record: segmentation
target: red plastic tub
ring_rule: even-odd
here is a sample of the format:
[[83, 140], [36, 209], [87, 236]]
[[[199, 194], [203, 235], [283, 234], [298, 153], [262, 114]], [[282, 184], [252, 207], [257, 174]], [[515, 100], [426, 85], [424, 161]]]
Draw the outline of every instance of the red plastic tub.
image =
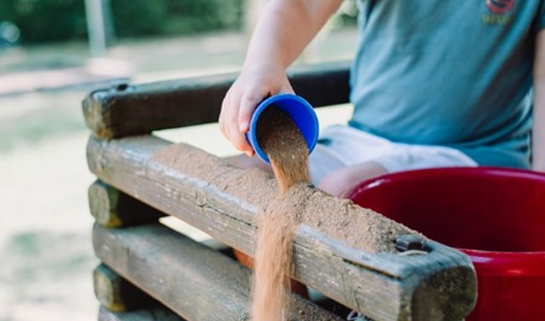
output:
[[362, 182], [346, 193], [345, 197], [366, 208], [370, 208], [439, 242], [459, 249], [470, 257], [476, 269], [478, 285], [478, 296], [475, 309], [465, 320], [470, 321], [545, 321], [545, 174], [522, 170], [486, 167], [473, 168], [445, 168], [416, 170], [390, 174]]

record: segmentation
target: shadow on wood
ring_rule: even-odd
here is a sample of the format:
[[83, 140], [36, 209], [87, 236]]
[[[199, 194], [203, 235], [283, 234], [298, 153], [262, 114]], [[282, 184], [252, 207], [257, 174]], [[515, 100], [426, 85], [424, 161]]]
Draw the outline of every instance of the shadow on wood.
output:
[[[90, 170], [105, 184], [166, 215], [172, 215], [205, 232], [221, 242], [250, 255], [255, 251], [256, 218], [271, 202], [271, 195], [277, 195], [277, 187], [273, 176], [257, 169], [244, 170], [230, 166], [220, 158], [187, 144], [174, 144], [147, 134], [156, 130], [215, 122], [219, 114], [222, 98], [236, 75], [219, 76], [131, 86], [125, 85], [92, 92], [82, 104], [87, 124], [93, 133], [88, 142], [87, 157]], [[359, 207], [350, 201], [334, 198], [316, 189], [301, 187], [306, 198], [297, 208], [303, 220], [296, 232], [294, 244], [295, 270], [293, 277], [330, 298], [377, 321], [459, 321], [470, 312], [475, 303], [476, 287], [475, 272], [469, 258], [461, 252], [433, 241], [373, 211]], [[118, 229], [106, 228], [96, 224], [94, 230], [94, 246], [98, 257], [115, 271], [187, 320], [195, 321], [212, 319], [242, 320], [247, 317], [249, 271], [223, 255], [156, 224]], [[348, 99], [348, 63], [314, 67], [289, 73], [296, 92], [311, 102], [315, 107], [346, 103]], [[301, 310], [292, 311], [293, 320], [338, 320], [335, 316], [307, 301], [297, 301]], [[342, 228], [327, 226], [325, 218], [333, 215], [342, 220]], [[411, 247], [419, 244], [424, 251], [410, 251]]]
[[[118, 273], [140, 287], [181, 316], [189, 320], [213, 320], [234, 321], [246, 319], [249, 302], [250, 280], [250, 271], [232, 259], [216, 251], [158, 224], [120, 229], [105, 228], [97, 224], [93, 231], [93, 242], [96, 256], [110, 266], [115, 266]], [[290, 310], [290, 320], [341, 321], [342, 319], [308, 301], [293, 295], [293, 304]]]
[[[428, 254], [417, 256], [402, 256], [397, 253], [394, 242], [398, 237], [409, 234], [420, 235], [372, 211], [358, 207], [349, 201], [331, 197], [318, 190], [308, 188], [308, 201], [301, 209], [302, 216], [332, 214], [318, 212], [327, 204], [338, 216], [357, 217], [367, 221], [368, 228], [378, 230], [390, 238], [364, 235], [359, 230], [349, 231], [353, 225], [346, 224], [346, 234], [367, 238], [367, 248], [356, 248], [350, 245], [348, 240], [339, 240], [327, 235], [316, 226], [302, 225], [297, 232], [294, 246], [296, 263], [295, 278], [335, 300], [376, 320], [460, 320], [472, 309], [475, 298], [475, 274], [469, 258], [461, 252], [427, 239]], [[230, 166], [221, 159], [184, 143], [175, 145], [151, 136], [138, 137], [112, 140], [90, 139], [88, 145], [88, 161], [91, 171], [104, 181], [166, 213], [173, 215], [208, 233], [222, 242], [251, 255], [255, 246], [255, 218], [271, 200], [267, 195], [277, 195], [274, 178], [258, 169], [243, 170]], [[243, 193], [239, 185], [249, 183], [263, 193]]]

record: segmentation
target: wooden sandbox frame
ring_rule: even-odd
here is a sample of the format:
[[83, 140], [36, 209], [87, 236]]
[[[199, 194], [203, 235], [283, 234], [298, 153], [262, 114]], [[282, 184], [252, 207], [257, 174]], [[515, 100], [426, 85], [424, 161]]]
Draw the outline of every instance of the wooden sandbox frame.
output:
[[[134, 85], [119, 85], [91, 92], [82, 103], [85, 120], [92, 133], [88, 141], [87, 156], [90, 171], [98, 177], [89, 189], [89, 205], [96, 222], [93, 229], [93, 244], [96, 255], [103, 263], [93, 271], [95, 292], [101, 306], [98, 320], [209, 320], [236, 321], [248, 319], [250, 271], [225, 254], [225, 250], [197, 242], [157, 222], [160, 217], [171, 215], [207, 233], [223, 244], [249, 254], [253, 253], [256, 236], [255, 218], [267, 202], [249, 193], [241, 193], [236, 184], [242, 180], [252, 182], [256, 188], [274, 190], [274, 178], [256, 169], [244, 170], [232, 167], [221, 159], [188, 144], [175, 144], [152, 135], [153, 131], [217, 122], [222, 99], [237, 75], [225, 75]], [[460, 321], [472, 310], [476, 297], [476, 281], [474, 269], [468, 257], [459, 251], [428, 239], [400, 225], [389, 231], [390, 241], [396, 243], [397, 252], [378, 250], [392, 245], [377, 239], [371, 250], [357, 249], [314, 228], [303, 224], [297, 230], [294, 243], [295, 271], [293, 277], [338, 303], [360, 312], [376, 321]], [[332, 106], [348, 102], [348, 62], [313, 66], [291, 70], [288, 75], [295, 91], [316, 107]], [[310, 301], [294, 295], [294, 303], [290, 311], [290, 320], [344, 320], [328, 310]], [[337, 199], [309, 187], [309, 194], [315, 204], [321, 203], [339, 207], [339, 211], [361, 212], [374, 220], [374, 228], [380, 228], [387, 219], [374, 212], [351, 205], [350, 201]], [[178, 157], [170, 162], [156, 156], [168, 148], [175, 148]], [[214, 168], [214, 177], [205, 170], [195, 170], [190, 164], [199, 163], [205, 168]], [[407, 255], [412, 249], [424, 250], [427, 254]], [[310, 203], [304, 210], [312, 211], [314, 206]]]

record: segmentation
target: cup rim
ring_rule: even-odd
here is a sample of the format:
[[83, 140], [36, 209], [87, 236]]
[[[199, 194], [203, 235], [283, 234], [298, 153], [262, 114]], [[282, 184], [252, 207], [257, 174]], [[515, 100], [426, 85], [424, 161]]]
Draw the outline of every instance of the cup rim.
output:
[[[312, 133], [310, 138], [302, 132], [309, 150], [309, 154], [313, 150], [317, 143], [319, 131], [319, 126], [317, 117], [311, 104], [302, 97], [295, 94], [287, 93], [276, 94], [265, 99], [260, 103], [259, 103], [251, 117], [250, 124], [250, 129], [247, 134], [247, 139], [254, 149], [257, 155], [264, 161], [270, 164], [270, 161], [265, 152], [259, 146], [255, 130], [252, 130], [257, 122], [260, 115], [266, 108], [282, 100], [288, 100], [295, 101], [299, 105], [305, 107], [311, 117], [312, 124], [315, 129]], [[276, 105], [280, 107], [283, 105]]]

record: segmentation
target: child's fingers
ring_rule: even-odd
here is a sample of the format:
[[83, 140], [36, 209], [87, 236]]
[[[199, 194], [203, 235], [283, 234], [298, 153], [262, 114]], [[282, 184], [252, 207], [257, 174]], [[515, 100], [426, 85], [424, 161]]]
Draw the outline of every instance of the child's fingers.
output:
[[246, 139], [245, 132], [240, 132], [239, 119], [239, 114], [242, 98], [240, 94], [235, 90], [228, 93], [222, 102], [222, 106], [219, 118], [220, 131], [233, 145], [237, 149], [243, 152], [251, 157], [254, 153], [253, 149]]
[[226, 118], [227, 108], [229, 97], [227, 96], [223, 99], [219, 117], [218, 120], [220, 131], [226, 138], [228, 137], [227, 133], [226, 124]]
[[222, 102], [222, 106], [219, 118], [220, 131], [226, 138], [230, 140], [232, 135], [232, 127], [236, 127], [236, 124], [238, 113], [235, 109], [238, 104], [239, 103], [233, 102], [237, 100], [234, 94], [228, 93]]
[[235, 148], [241, 151], [246, 154], [246, 155], [251, 156], [255, 153], [252, 147], [248, 142], [246, 138], [245, 134], [238, 132], [240, 131], [235, 131], [231, 137], [230, 139]]
[[244, 94], [241, 99], [239, 112], [238, 115], [238, 122], [239, 126], [238, 130], [242, 133], [246, 133], [249, 129], [250, 120], [253, 113], [259, 103], [264, 99], [263, 95], [258, 94], [249, 91]]
[[248, 132], [250, 124], [250, 120], [253, 113], [258, 104], [262, 101], [264, 97], [251, 91], [247, 91], [241, 98], [237, 121], [238, 125], [236, 137], [234, 142], [236, 147], [240, 150], [244, 152], [249, 156], [251, 156], [254, 154], [254, 150], [248, 142], [245, 134]]
[[223, 134], [233, 145], [237, 149], [243, 152], [247, 153], [246, 150], [250, 148], [247, 144], [244, 136], [241, 137], [238, 124], [238, 111], [240, 104], [240, 96], [235, 92], [227, 95], [224, 100], [222, 104], [222, 110], [220, 114], [220, 129]]
[[286, 81], [284, 85], [280, 88], [280, 92], [278, 93], [284, 93], [295, 94], [295, 93], [288, 80], [286, 78]]

